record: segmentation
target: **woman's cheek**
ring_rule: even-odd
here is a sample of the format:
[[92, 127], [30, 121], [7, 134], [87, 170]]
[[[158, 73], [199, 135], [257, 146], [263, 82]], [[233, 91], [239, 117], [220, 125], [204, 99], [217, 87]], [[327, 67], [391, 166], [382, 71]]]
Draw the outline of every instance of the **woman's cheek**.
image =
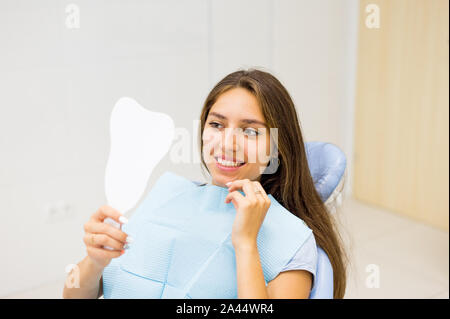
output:
[[247, 151], [246, 149], [249, 159], [249, 163], [255, 164], [259, 166], [267, 162], [268, 162], [270, 154], [265, 154], [267, 153], [267, 149], [265, 141], [249, 141], [247, 147]]
[[270, 148], [268, 148], [265, 140], [259, 139], [261, 140], [256, 140], [248, 143], [248, 150], [247, 148], [249, 159], [251, 159], [249, 167], [252, 173], [251, 174], [256, 178], [260, 176], [265, 169], [270, 159]]
[[205, 163], [210, 164], [214, 164], [215, 159], [214, 158], [214, 154], [217, 154], [219, 150], [218, 150], [220, 139], [220, 134], [216, 133], [211, 130], [206, 130], [206, 128], [202, 137], [203, 143], [203, 156]]
[[213, 139], [215, 135], [213, 130], [209, 128], [205, 128], [202, 135], [202, 138], [204, 145], [209, 144]]
[[244, 146], [246, 155], [247, 155], [247, 163], [251, 165], [255, 165], [258, 162], [257, 145], [253, 143], [247, 141]]

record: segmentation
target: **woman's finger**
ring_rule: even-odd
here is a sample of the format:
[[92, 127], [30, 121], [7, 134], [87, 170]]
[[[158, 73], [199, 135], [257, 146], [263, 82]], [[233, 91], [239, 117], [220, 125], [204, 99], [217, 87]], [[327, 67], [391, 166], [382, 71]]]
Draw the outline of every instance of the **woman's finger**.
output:
[[244, 192], [247, 198], [252, 202], [257, 201], [258, 199], [256, 192], [255, 194], [255, 189], [254, 182], [253, 182], [248, 179], [244, 179], [242, 180], [237, 180], [232, 182], [229, 186], [229, 191], [231, 192], [238, 189], [242, 189]]
[[128, 235], [124, 232], [121, 230], [116, 228], [111, 225], [104, 223], [92, 221], [88, 221], [84, 226], [84, 229], [86, 233], [102, 234], [105, 234], [118, 241], [121, 242], [125, 243], [127, 240]]
[[116, 250], [123, 250], [124, 248], [125, 243], [116, 240], [112, 238], [105, 234], [102, 234], [86, 233], [83, 239], [85, 244], [89, 247], [89, 246], [99, 248], [106, 246], [110, 247]]
[[245, 198], [242, 194], [237, 191], [233, 191], [227, 195], [225, 199], [225, 203], [229, 203], [229, 202], [234, 200], [235, 204], [239, 206], [240, 203], [245, 200]]
[[260, 190], [260, 193], [257, 194], [261, 195], [264, 199], [265, 201], [270, 202], [270, 200], [267, 194], [262, 186], [259, 182], [256, 181], [252, 183], [254, 184], [253, 186], [256, 191], [256, 189]]
[[107, 205], [103, 205], [105, 206], [101, 206], [92, 216], [91, 219], [95, 220], [96, 221], [102, 222], [108, 217], [112, 219], [121, 224], [127, 223], [128, 221], [126, 217], [121, 213], [117, 210]]

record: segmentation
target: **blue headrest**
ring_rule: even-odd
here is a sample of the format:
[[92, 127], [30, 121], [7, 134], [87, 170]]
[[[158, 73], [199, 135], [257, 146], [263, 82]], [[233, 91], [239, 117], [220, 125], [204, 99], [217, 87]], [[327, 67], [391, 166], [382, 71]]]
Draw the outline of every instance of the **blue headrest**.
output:
[[316, 188], [323, 202], [327, 200], [336, 188], [341, 180], [344, 174], [346, 166], [346, 158], [344, 153], [336, 146], [332, 144], [323, 142], [307, 142], [305, 145], [309, 168]]

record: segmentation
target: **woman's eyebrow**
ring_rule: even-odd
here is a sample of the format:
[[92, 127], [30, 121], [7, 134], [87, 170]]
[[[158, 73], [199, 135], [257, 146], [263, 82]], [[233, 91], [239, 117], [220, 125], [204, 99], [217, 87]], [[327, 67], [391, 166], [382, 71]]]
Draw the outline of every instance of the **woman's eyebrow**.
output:
[[[249, 124], [255, 123], [258, 124], [265, 126], [268, 126], [265, 123], [254, 119], [241, 119], [241, 123], [242, 122]], [[227, 118], [223, 115], [215, 112], [211, 112], [208, 114], [214, 116], [223, 120], [227, 120]]]

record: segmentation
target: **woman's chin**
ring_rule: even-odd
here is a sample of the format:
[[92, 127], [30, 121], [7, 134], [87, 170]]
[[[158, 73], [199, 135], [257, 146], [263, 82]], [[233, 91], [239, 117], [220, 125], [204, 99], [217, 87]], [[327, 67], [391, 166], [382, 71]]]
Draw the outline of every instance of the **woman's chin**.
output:
[[[246, 163], [243, 167], [236, 170], [224, 170], [220, 169], [214, 165], [209, 167], [209, 171], [212, 177], [212, 183], [217, 186], [228, 187], [224, 184], [237, 180], [248, 179], [253, 180], [254, 175], [256, 175], [252, 173], [259, 170], [259, 165], [257, 168], [248, 163]], [[257, 176], [260, 174], [256, 174]]]
[[234, 172], [226, 172], [224, 173], [219, 171], [213, 170], [215, 171], [209, 171], [212, 172], [212, 176], [213, 184], [218, 186], [225, 187], [229, 187], [225, 185], [227, 184], [226, 183], [234, 181], [248, 178], [245, 173], [241, 172], [238, 173]]

